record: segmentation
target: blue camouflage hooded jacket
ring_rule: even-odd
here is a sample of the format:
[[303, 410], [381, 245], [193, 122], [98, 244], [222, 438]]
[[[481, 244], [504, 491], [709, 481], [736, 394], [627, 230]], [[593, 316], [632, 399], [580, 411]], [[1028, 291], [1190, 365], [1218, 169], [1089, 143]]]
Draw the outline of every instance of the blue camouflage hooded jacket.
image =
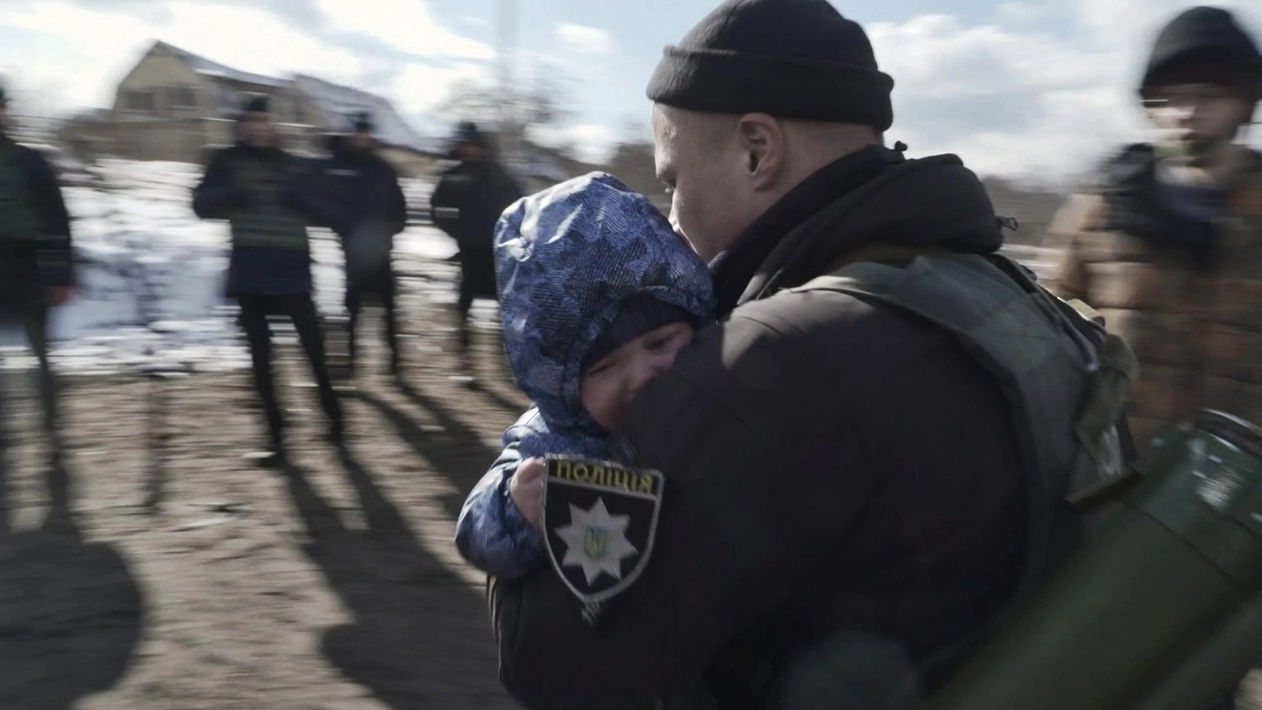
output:
[[632, 191], [609, 174], [594, 172], [519, 200], [504, 213], [496, 228], [495, 249], [499, 301], [505, 344], [517, 384], [535, 403], [504, 435], [505, 450], [466, 500], [457, 526], [456, 543], [464, 558], [497, 578], [510, 579], [524, 575], [544, 554], [542, 536], [527, 523], [508, 495], [508, 481], [522, 459], [553, 453], [606, 457], [609, 434], [594, 421], [580, 403], [580, 387], [584, 361], [594, 343], [628, 298], [644, 293], [690, 312], [702, 326], [712, 321], [715, 306], [711, 278], [706, 265], [647, 198]]

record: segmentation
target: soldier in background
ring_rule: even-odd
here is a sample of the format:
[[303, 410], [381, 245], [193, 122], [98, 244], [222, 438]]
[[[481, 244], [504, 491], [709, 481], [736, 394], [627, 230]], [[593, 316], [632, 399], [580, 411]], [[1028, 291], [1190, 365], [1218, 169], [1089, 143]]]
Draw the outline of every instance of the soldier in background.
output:
[[460, 163], [444, 172], [431, 198], [431, 217], [435, 225], [454, 238], [458, 243], [461, 267], [458, 307], [459, 344], [466, 357], [469, 344], [468, 316], [474, 297], [497, 298], [493, 253], [494, 227], [504, 210], [522, 196], [520, 188], [493, 156], [489, 144], [476, 125], [468, 121], [458, 124], [451, 156]]
[[247, 102], [238, 120], [239, 141], [214, 155], [200, 185], [194, 190], [193, 209], [201, 219], [228, 219], [231, 225], [232, 245], [227, 277], [227, 295], [240, 303], [240, 323], [246, 335], [252, 359], [254, 383], [263, 403], [272, 447], [260, 457], [265, 465], [280, 466], [286, 464], [285, 421], [275, 391], [271, 363], [272, 344], [268, 316], [281, 315], [291, 319], [312, 368], [322, 406], [330, 422], [328, 440], [340, 448], [344, 443], [343, 415], [327, 369], [324, 341], [312, 295], [311, 253], [306, 223], [320, 221], [320, 213], [310, 193], [303, 189], [311, 167], [279, 147], [266, 96], [257, 97]]
[[354, 117], [353, 132], [348, 136], [335, 136], [329, 142], [330, 158], [322, 162], [315, 176], [315, 206], [323, 215], [321, 219], [337, 233], [341, 241], [346, 260], [346, 307], [348, 315], [348, 352], [350, 370], [354, 373], [357, 357], [357, 324], [365, 296], [376, 296], [384, 307], [387, 342], [391, 352], [389, 371], [397, 377], [401, 366], [401, 352], [398, 340], [397, 283], [391, 259], [394, 237], [405, 228], [407, 220], [406, 202], [396, 170], [375, 151], [375, 127], [370, 114], [363, 112]]
[[1203, 408], [1220, 409], [1262, 425], [1262, 192], [1262, 156], [1242, 143], [1243, 133], [1262, 94], [1262, 57], [1255, 42], [1227, 10], [1198, 6], [1179, 14], [1157, 35], [1138, 93], [1156, 130], [1155, 142], [1131, 145], [1107, 161], [1098, 186], [1071, 197], [1050, 225], [1049, 245], [1065, 249], [1055, 281], [1061, 296], [1082, 299], [1103, 313], [1110, 327], [1126, 338], [1141, 362], [1139, 377], [1131, 388], [1130, 423], [1137, 444], [1142, 450], [1161, 423], [1184, 421]]
[[[70, 220], [54, 170], [38, 151], [16, 143], [6, 132], [8, 97], [0, 86], [0, 328], [21, 327], [40, 364], [38, 383], [50, 444], [53, 467], [60, 466], [62, 452], [55, 378], [49, 361], [48, 320], [50, 308], [60, 306], [70, 298], [75, 281], [70, 225]], [[3, 424], [0, 420], [0, 456], [5, 448]], [[4, 393], [0, 390], [0, 417], [4, 416]]]

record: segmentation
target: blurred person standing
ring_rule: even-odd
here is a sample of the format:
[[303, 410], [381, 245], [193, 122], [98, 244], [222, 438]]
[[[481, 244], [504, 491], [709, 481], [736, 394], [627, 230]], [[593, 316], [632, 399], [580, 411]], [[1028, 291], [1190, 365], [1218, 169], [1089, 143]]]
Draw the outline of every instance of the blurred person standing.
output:
[[341, 241], [346, 261], [346, 289], [345, 304], [349, 318], [347, 343], [350, 371], [354, 373], [357, 356], [356, 326], [365, 296], [376, 296], [384, 308], [386, 337], [391, 353], [389, 371], [396, 376], [400, 373], [401, 355], [398, 339], [397, 282], [391, 259], [395, 235], [403, 231], [407, 221], [407, 207], [396, 170], [375, 151], [375, 126], [369, 113], [363, 112], [355, 115], [352, 133], [348, 136], [335, 136], [329, 143], [330, 156], [317, 171], [314, 203], [324, 215], [320, 218], [337, 233]]
[[490, 145], [475, 123], [461, 122], [456, 129], [451, 156], [458, 164], [445, 171], [431, 197], [431, 217], [434, 224], [456, 240], [459, 248], [461, 271], [458, 304], [459, 345], [466, 358], [470, 340], [467, 317], [475, 297], [496, 298], [496, 285], [493, 252], [494, 227], [504, 210], [522, 196], [521, 189], [502, 166], [493, 157]]
[[271, 448], [261, 457], [264, 465], [279, 466], [286, 464], [285, 421], [276, 395], [271, 364], [272, 344], [268, 316], [279, 315], [291, 319], [311, 366], [323, 408], [330, 422], [328, 440], [339, 447], [344, 443], [343, 415], [328, 373], [323, 336], [312, 296], [311, 256], [307, 224], [320, 220], [320, 212], [311, 194], [303, 189], [311, 167], [279, 147], [276, 128], [270, 117], [267, 96], [257, 96], [245, 103], [237, 122], [238, 142], [214, 155], [200, 184], [194, 190], [193, 209], [201, 219], [225, 219], [230, 222], [232, 246], [227, 275], [227, 296], [237, 299], [240, 309], [239, 320], [248, 342], [252, 361], [254, 383], [262, 401], [269, 429]]
[[1243, 135], [1262, 94], [1262, 57], [1256, 43], [1230, 12], [1218, 8], [1194, 7], [1178, 15], [1159, 32], [1137, 91], [1156, 133], [1154, 142], [1130, 145], [1106, 162], [1098, 186], [1069, 198], [1049, 227], [1049, 244], [1065, 249], [1055, 281], [1061, 296], [1082, 299], [1100, 311], [1112, 328], [1127, 339], [1142, 363], [1139, 377], [1132, 387], [1129, 408], [1132, 431], [1141, 450], [1161, 423], [1186, 420], [1203, 408], [1220, 409], [1262, 425], [1262, 156], [1243, 145]]
[[[15, 142], [7, 131], [9, 97], [0, 86], [0, 328], [22, 328], [37, 358], [39, 366], [38, 386], [49, 440], [51, 461], [55, 467], [60, 464], [62, 453], [56, 383], [49, 359], [48, 326], [50, 309], [64, 304], [71, 296], [75, 278], [69, 215], [53, 168], [38, 151]], [[3, 431], [4, 393], [0, 390], [0, 456], [6, 444]]]

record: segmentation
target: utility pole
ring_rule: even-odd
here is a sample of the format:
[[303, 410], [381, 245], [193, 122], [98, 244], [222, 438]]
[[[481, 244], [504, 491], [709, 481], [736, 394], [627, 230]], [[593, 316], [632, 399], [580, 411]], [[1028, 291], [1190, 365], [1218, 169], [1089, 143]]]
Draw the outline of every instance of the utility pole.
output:
[[497, 22], [500, 95], [499, 117], [499, 141], [505, 163], [510, 165], [517, 161], [517, 140], [516, 101], [517, 91], [513, 81], [518, 20], [517, 13], [517, 0], [497, 0], [498, 24]]

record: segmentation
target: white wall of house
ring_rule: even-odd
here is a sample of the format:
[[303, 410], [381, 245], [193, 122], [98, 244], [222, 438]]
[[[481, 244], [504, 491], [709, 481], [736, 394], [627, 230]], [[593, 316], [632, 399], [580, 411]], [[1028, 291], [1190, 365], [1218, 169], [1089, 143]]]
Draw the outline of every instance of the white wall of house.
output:
[[[307, 153], [319, 150], [319, 134], [346, 130], [346, 126], [331, 124], [328, 112], [289, 81], [245, 74], [184, 53], [157, 42], [119, 83], [107, 123], [85, 126], [83, 130], [103, 137], [109, 151], [123, 157], [164, 160], [200, 160], [205, 146], [224, 145], [235, 140], [233, 120], [244, 95], [262, 93], [270, 96], [272, 116], [280, 129], [283, 144], [289, 149]], [[392, 146], [382, 152], [405, 175], [421, 174], [433, 161], [420, 151]]]
[[211, 110], [213, 82], [195, 71], [180, 59], [155, 49], [146, 54], [117, 86], [112, 116], [115, 121], [150, 120], [157, 118], [190, 118], [201, 117]]

